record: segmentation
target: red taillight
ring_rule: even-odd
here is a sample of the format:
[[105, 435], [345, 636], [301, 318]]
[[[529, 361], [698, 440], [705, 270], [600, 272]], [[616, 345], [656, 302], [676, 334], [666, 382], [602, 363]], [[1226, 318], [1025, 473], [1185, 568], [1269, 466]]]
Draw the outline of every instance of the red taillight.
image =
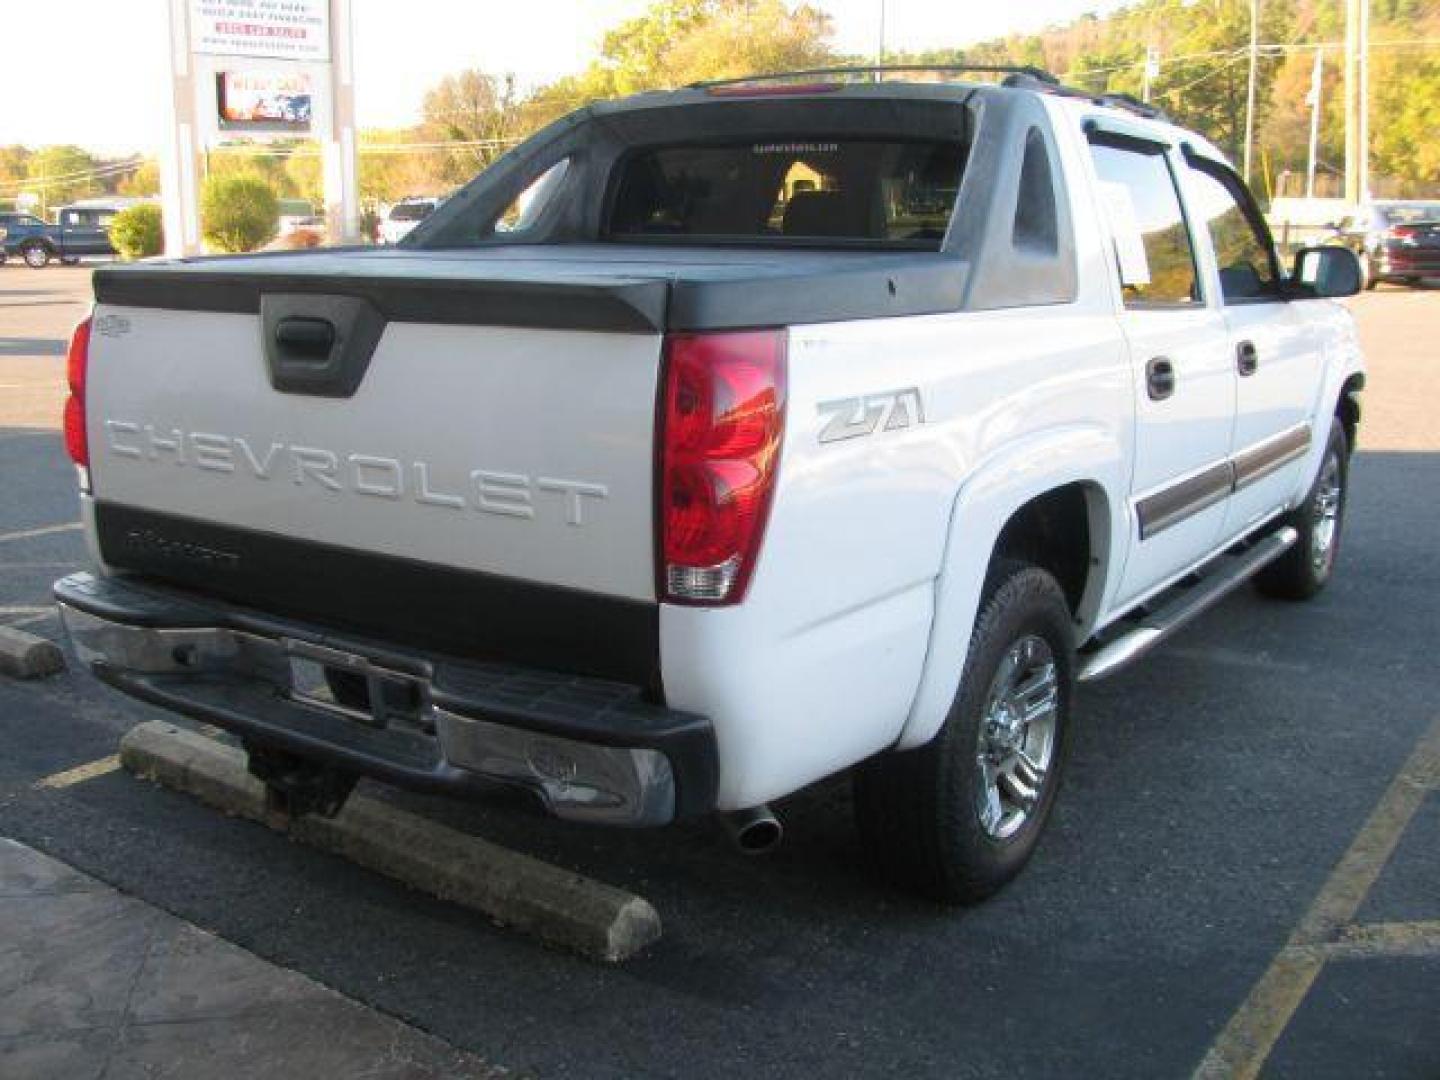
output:
[[1392, 226], [1387, 231], [1390, 238], [1397, 239], [1413, 239], [1417, 234], [1417, 230], [1411, 227], [1405, 226]]
[[738, 602], [743, 596], [759, 550], [774, 485], [783, 428], [785, 392], [786, 336], [784, 329], [703, 334], [678, 334], [667, 337], [661, 416], [659, 502], [660, 589], [665, 600], [716, 604]]
[[91, 320], [87, 317], [74, 328], [67, 356], [67, 374], [70, 393], [66, 401], [64, 411], [64, 432], [67, 451], [76, 465], [85, 466], [89, 465], [86, 425], [85, 397], [91, 330]]

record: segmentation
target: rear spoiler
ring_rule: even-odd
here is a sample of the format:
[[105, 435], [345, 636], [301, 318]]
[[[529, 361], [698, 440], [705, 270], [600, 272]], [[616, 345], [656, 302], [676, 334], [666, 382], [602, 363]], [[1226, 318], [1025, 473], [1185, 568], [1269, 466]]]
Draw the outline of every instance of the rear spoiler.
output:
[[223, 268], [215, 262], [103, 266], [94, 272], [96, 302], [129, 307], [259, 315], [262, 297], [268, 294], [309, 294], [356, 297], [367, 301], [388, 321], [644, 333], [660, 333], [665, 326], [670, 284], [663, 280], [618, 277], [601, 282], [583, 279], [535, 281], [380, 274], [366, 276]]

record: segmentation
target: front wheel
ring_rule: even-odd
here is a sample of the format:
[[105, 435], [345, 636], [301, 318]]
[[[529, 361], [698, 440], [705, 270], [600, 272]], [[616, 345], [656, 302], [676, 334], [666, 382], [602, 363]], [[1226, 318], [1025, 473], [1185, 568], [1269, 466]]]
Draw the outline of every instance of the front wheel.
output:
[[926, 747], [884, 754], [858, 767], [854, 782], [857, 825], [872, 860], [887, 879], [913, 892], [947, 903], [972, 903], [988, 897], [1017, 875], [1031, 857], [1052, 807], [1069, 746], [1074, 661], [1070, 611], [1060, 586], [1048, 572], [1029, 565], [1005, 560], [993, 567], [974, 630], [959, 691], [939, 734]]
[[1332, 577], [1339, 551], [1348, 483], [1349, 448], [1343, 425], [1333, 420], [1319, 471], [1305, 501], [1283, 519], [1283, 523], [1297, 529], [1298, 541], [1283, 555], [1261, 571], [1255, 578], [1256, 587], [1265, 595], [1290, 600], [1306, 600], [1318, 594]]
[[42, 244], [29, 244], [22, 249], [22, 257], [27, 266], [36, 269], [44, 268], [50, 260], [50, 251]]

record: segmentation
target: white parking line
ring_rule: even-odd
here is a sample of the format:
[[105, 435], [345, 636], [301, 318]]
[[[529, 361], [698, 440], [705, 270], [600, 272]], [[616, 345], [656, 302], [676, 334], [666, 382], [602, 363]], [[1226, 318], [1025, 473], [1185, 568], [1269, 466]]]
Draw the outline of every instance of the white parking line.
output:
[[1440, 721], [1438, 717], [1422, 736], [1288, 940], [1210, 1048], [1191, 1080], [1254, 1080], [1330, 957], [1352, 959], [1381, 955], [1427, 955], [1436, 938], [1437, 923], [1354, 926], [1352, 921], [1397, 847], [1402, 833], [1432, 790], [1440, 786]]
[[71, 531], [79, 530], [84, 527], [81, 522], [77, 521], [2, 534], [0, 534], [0, 542], [29, 539]]

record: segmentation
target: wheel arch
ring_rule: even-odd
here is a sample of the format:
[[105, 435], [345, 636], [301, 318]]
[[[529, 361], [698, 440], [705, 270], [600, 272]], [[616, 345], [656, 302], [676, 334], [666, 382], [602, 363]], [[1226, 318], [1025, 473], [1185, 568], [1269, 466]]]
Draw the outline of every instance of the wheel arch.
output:
[[1345, 431], [1348, 449], [1352, 454], [1355, 448], [1362, 411], [1359, 396], [1366, 384], [1366, 375], [1362, 372], [1355, 372], [1348, 377], [1342, 385], [1335, 404], [1334, 414], [1341, 422]]
[[[1008, 553], [1038, 562], [1056, 574], [1071, 601], [1077, 643], [1090, 635], [1124, 554], [1116, 542], [1124, 535], [1126, 456], [1112, 429], [1098, 425], [1078, 425], [1025, 439], [977, 467], [957, 491], [935, 588], [934, 611], [924, 668], [910, 712], [895, 747], [906, 750], [927, 743], [939, 729], [957, 692], [988, 571], [995, 556]], [[1084, 556], [1066, 547], [1083, 520]]]

